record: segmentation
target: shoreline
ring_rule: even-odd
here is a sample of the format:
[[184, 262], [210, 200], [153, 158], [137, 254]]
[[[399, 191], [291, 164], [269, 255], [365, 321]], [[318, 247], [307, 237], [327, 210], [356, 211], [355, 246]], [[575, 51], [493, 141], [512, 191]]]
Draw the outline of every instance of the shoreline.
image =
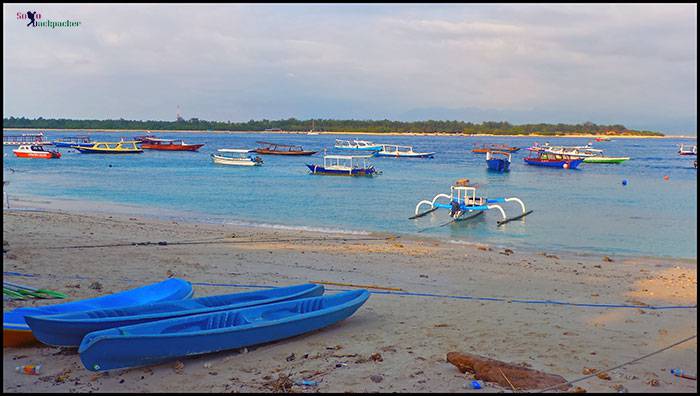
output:
[[[226, 219], [197, 212], [168, 210], [140, 205], [72, 198], [59, 198], [25, 194], [8, 194], [10, 202], [10, 212], [33, 211], [43, 211], [49, 213], [59, 213], [79, 215], [110, 215], [138, 217], [161, 222], [173, 221], [202, 226], [211, 225], [264, 231], [309, 232], [333, 236], [374, 236], [396, 238], [404, 240], [431, 242], [439, 242], [451, 245], [477, 247], [488, 249], [515, 249], [533, 255], [544, 253], [570, 257], [595, 258], [609, 257], [627, 259], [671, 260], [683, 262], [693, 262], [697, 258], [689, 257], [647, 255], [628, 253], [606, 253], [591, 251], [528, 247], [489, 243], [472, 240], [450, 238], [446, 240], [441, 237], [408, 233], [335, 228], [331, 227], [264, 223], [238, 219]], [[3, 202], [3, 212], [7, 211], [5, 202]]]
[[[588, 138], [607, 137], [613, 139], [621, 138], [626, 139], [692, 139], [696, 140], [698, 136], [678, 136], [666, 135], [662, 136], [628, 135], [580, 134], [562, 135], [531, 134], [525, 135], [485, 134], [450, 133], [442, 132], [431, 133], [419, 132], [361, 132], [345, 131], [339, 132], [323, 131], [319, 131], [317, 135], [359, 135], [382, 136], [448, 136], [471, 137], [505, 137], [512, 138], [516, 137], [529, 138]], [[191, 133], [224, 134], [270, 134], [293, 135], [308, 135], [308, 131], [237, 131], [219, 130], [215, 131], [193, 130], [148, 130], [147, 133]], [[22, 132], [31, 131], [44, 131], [71, 132], [84, 131], [94, 133], [113, 133], [117, 132], [132, 133], [141, 133], [145, 132], [144, 130], [106, 129], [69, 129], [37, 128], [3, 128], [3, 131], [18, 131]]]

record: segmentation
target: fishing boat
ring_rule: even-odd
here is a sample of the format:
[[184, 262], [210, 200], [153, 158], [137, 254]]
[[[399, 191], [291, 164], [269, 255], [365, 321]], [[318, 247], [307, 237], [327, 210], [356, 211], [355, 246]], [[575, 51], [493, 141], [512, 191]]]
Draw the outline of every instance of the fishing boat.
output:
[[95, 142], [91, 147], [71, 146], [73, 148], [85, 154], [127, 154], [142, 153], [143, 149], [139, 148], [136, 141], [121, 141], [119, 142]]
[[186, 144], [183, 140], [152, 138], [145, 138], [141, 140], [141, 148], [151, 150], [178, 151], [196, 151], [205, 144]]
[[53, 145], [57, 147], [62, 147], [69, 148], [73, 146], [90, 147], [95, 143], [91, 140], [90, 136], [84, 135], [75, 135], [77, 136], [72, 136], [64, 138], [61, 138], [53, 140]]
[[[408, 219], [416, 219], [422, 217], [439, 209], [449, 209], [451, 221], [442, 225], [471, 219], [480, 215], [489, 210], [498, 210], [502, 216], [501, 220], [497, 221], [498, 226], [508, 223], [508, 222], [522, 218], [532, 213], [532, 210], [526, 211], [523, 201], [516, 197], [506, 197], [496, 198], [476, 197], [476, 186], [469, 186], [469, 181], [466, 179], [461, 179], [451, 186], [450, 194], [438, 194], [431, 200], [423, 200], [418, 203], [415, 209], [415, 214]], [[515, 202], [520, 205], [522, 212], [518, 215], [514, 217], [508, 218], [501, 204], [509, 202]], [[431, 208], [421, 213], [421, 207], [426, 204]], [[440, 203], [439, 200], [444, 198], [449, 199], [448, 203]]]
[[382, 145], [373, 143], [369, 141], [359, 140], [352, 140], [354, 141], [346, 140], [336, 139], [335, 143], [334, 148], [344, 150], [349, 150], [372, 151], [379, 151], [382, 149]]
[[485, 144], [479, 147], [472, 149], [472, 153], [486, 153], [490, 151], [504, 151], [512, 153], [520, 150], [520, 148], [516, 147], [509, 146], [504, 144]]
[[584, 158], [583, 162], [586, 163], [612, 164], [619, 164], [625, 161], [630, 160], [630, 157], [613, 157], [603, 156], [602, 153], [599, 155], [590, 156]]
[[595, 149], [589, 144], [585, 146], [551, 146], [548, 148], [544, 149], [544, 152], [553, 154], [568, 155], [574, 157], [584, 158], [598, 156], [602, 155], [603, 150]]
[[493, 171], [502, 172], [508, 172], [511, 162], [512, 156], [510, 152], [495, 150], [486, 152], [486, 161], [488, 169]]
[[20, 145], [18, 148], [13, 150], [14, 155], [21, 158], [33, 158], [50, 159], [55, 158], [57, 159], [61, 157], [60, 151], [52, 150], [48, 150], [44, 149], [42, 145]]
[[78, 350], [82, 364], [90, 371], [102, 371], [158, 364], [183, 357], [247, 347], [280, 340], [322, 329], [346, 319], [356, 312], [371, 296], [367, 290], [353, 290], [332, 295], [301, 299], [240, 309], [189, 316], [103, 330], [90, 333], [84, 337]]
[[255, 152], [255, 150], [243, 149], [218, 149], [217, 151], [223, 154], [211, 154], [211, 157], [214, 163], [218, 164], [227, 165], [250, 166], [260, 166], [263, 164], [263, 160], [257, 156], [254, 157], [249, 154]]
[[375, 156], [394, 157], [421, 158], [434, 158], [435, 152], [414, 152], [412, 146], [393, 145], [385, 144], [380, 144], [381, 150], [374, 153]]
[[18, 135], [7, 135], [3, 134], [3, 145], [28, 145], [26, 144], [35, 145], [51, 145], [53, 142], [45, 140], [43, 132], [37, 133], [26, 133]]
[[149, 133], [149, 134], [144, 135], [134, 136], [133, 140], [137, 142], [137, 143], [141, 143], [146, 140], [149, 139], [157, 139], [157, 136]]
[[256, 148], [255, 152], [259, 154], [287, 155], [308, 156], [312, 155], [316, 153], [316, 151], [305, 151], [302, 146], [298, 145], [292, 145], [273, 143], [259, 141], [255, 143], [262, 145], [263, 147]]
[[[523, 160], [529, 165], [569, 169], [576, 169], [585, 159], [565, 154], [556, 154], [540, 151], [533, 151]], [[536, 154], [534, 158], [532, 154]]]
[[78, 347], [84, 336], [91, 332], [113, 328], [187, 316], [224, 311], [280, 302], [319, 296], [323, 294], [325, 288], [321, 285], [311, 284], [288, 286], [241, 293], [202, 297], [193, 299], [152, 303], [143, 305], [134, 305], [117, 309], [113, 308], [44, 316], [26, 316], [25, 320], [38, 340], [47, 345]]
[[314, 164], [306, 164], [312, 174], [325, 175], [350, 176], [373, 176], [379, 173], [367, 160], [372, 157], [371, 155], [361, 156], [324, 155], [324, 162], [323, 166]]
[[690, 146], [690, 148], [686, 148], [686, 145], [682, 144], [680, 146], [679, 144], [679, 149], [678, 153], [681, 155], [697, 155], [697, 146], [695, 145]]
[[193, 292], [191, 283], [182, 279], [172, 278], [161, 282], [113, 294], [82, 300], [67, 303], [37, 307], [25, 307], [3, 312], [3, 347], [15, 347], [32, 344], [37, 341], [25, 320], [25, 316], [34, 316], [53, 315], [99, 309], [119, 308], [139, 304], [146, 304], [155, 302], [181, 300], [191, 298]]
[[613, 141], [608, 137], [596, 137], [595, 140], [597, 142], [606, 142]]

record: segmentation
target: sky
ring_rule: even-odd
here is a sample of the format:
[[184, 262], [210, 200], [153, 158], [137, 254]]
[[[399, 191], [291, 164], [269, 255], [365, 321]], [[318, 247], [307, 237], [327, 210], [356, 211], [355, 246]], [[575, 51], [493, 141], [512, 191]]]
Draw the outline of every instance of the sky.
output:
[[[179, 105], [181, 117], [223, 121], [294, 118], [374, 119], [411, 120], [444, 119], [477, 122], [487, 121], [619, 124], [632, 128], [687, 135], [697, 135], [697, 5], [691, 4], [280, 4], [3, 4], [3, 117], [100, 119], [175, 120]], [[17, 19], [29, 10], [42, 14], [38, 21], [80, 21], [77, 27], [27, 27], [28, 19]]]

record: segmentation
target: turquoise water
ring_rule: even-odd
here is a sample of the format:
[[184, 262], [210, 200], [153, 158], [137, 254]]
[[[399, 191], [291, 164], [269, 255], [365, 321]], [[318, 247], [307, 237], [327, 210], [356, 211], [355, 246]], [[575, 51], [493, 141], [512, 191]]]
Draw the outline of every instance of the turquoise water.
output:
[[[621, 139], [593, 144], [610, 156], [629, 156], [633, 159], [622, 164], [582, 164], [578, 170], [551, 169], [525, 165], [526, 149], [514, 154], [510, 173], [500, 174], [487, 171], [484, 156], [470, 153], [474, 144], [503, 143], [525, 148], [535, 142], [582, 146], [591, 140], [584, 138], [444, 137], [408, 136], [356, 136], [374, 142], [413, 145], [416, 151], [436, 151], [435, 159], [372, 158], [372, 163], [384, 173], [374, 178], [311, 176], [304, 164], [308, 162], [322, 163], [323, 148], [330, 153], [345, 153], [333, 149], [336, 135], [222, 134], [163, 134], [159, 137], [183, 138], [187, 143], [206, 143], [198, 153], [148, 151], [138, 155], [85, 155], [70, 149], [60, 149], [63, 155], [59, 160], [32, 160], [13, 157], [12, 147], [4, 147], [3, 177], [10, 182], [7, 192], [59, 198], [84, 199], [107, 203], [131, 204], [185, 212], [196, 220], [210, 222], [238, 222], [317, 229], [415, 234], [429, 227], [421, 235], [452, 241], [480, 242], [529, 250], [697, 258], [697, 170], [692, 167], [693, 158], [677, 155], [677, 144], [696, 142], [685, 139]], [[473, 220], [436, 228], [450, 219], [444, 210], [417, 220], [408, 220], [420, 200], [431, 199], [438, 193], [449, 193], [450, 184], [459, 178], [467, 178], [478, 185], [480, 195], [490, 197], [519, 197], [534, 214], [497, 228], [498, 211], [491, 211]], [[257, 140], [296, 144], [322, 152], [311, 157], [263, 156], [264, 166], [253, 168], [212, 164], [209, 154], [220, 148], [253, 148]], [[140, 133], [93, 134], [101, 140], [115, 140]], [[508, 204], [504, 207], [509, 215], [518, 214], [518, 207]], [[48, 132], [48, 139], [76, 134]]]

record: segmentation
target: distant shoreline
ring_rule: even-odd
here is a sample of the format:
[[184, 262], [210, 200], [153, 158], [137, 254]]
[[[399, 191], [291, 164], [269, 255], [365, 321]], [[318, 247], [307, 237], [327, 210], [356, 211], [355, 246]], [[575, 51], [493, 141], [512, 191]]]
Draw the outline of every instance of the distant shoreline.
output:
[[[533, 137], [550, 138], [593, 138], [606, 137], [612, 139], [622, 138], [647, 139], [697, 139], [697, 136], [677, 136], [669, 135], [659, 136], [637, 135], [617, 135], [583, 134], [551, 135], [541, 134], [521, 134], [515, 135], [493, 134], [477, 134], [455, 133], [437, 132], [433, 133], [417, 132], [361, 132], [345, 131], [339, 132], [325, 131], [313, 132], [319, 135], [360, 135], [383, 136], [450, 136], [473, 137], [525, 137], [529, 138]], [[308, 131], [237, 131], [219, 130], [215, 131], [203, 130], [148, 130], [147, 133], [191, 133], [224, 134], [251, 134], [256, 133], [302, 135], [308, 135]], [[145, 130], [115, 129], [59, 129], [49, 128], [45, 129], [29, 128], [3, 128], [3, 133], [6, 131], [38, 131], [75, 132], [79, 131], [97, 133], [111, 133], [115, 132], [134, 133], [143, 133]]]

